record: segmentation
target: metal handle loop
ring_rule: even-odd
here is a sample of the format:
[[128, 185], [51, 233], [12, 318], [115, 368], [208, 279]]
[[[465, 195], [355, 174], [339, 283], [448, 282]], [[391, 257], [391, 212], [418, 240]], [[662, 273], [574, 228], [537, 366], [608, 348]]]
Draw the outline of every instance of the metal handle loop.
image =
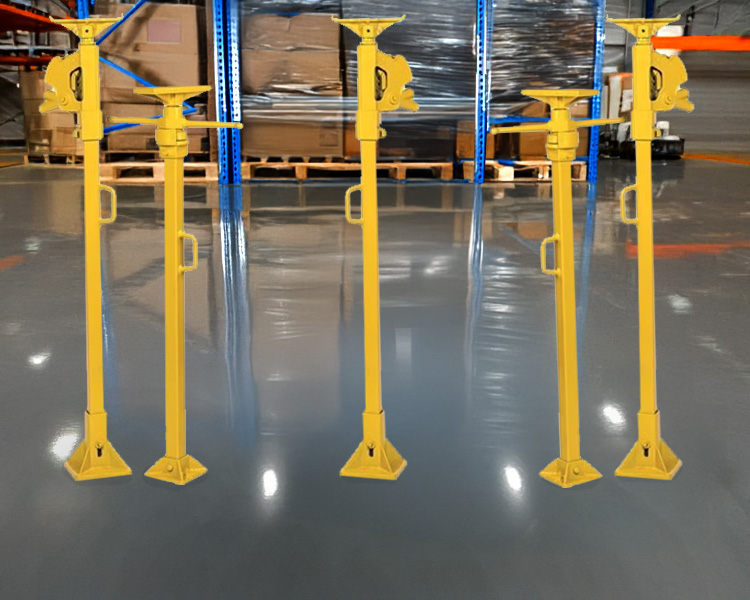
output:
[[351, 194], [356, 191], [360, 191], [361, 194], [362, 185], [358, 184], [347, 189], [345, 196], [345, 213], [347, 221], [352, 224], [358, 225], [362, 225], [364, 220], [363, 217], [356, 219], [352, 218], [351, 213]]
[[[198, 265], [198, 243], [196, 237], [183, 231], [179, 231], [178, 236], [182, 239], [189, 239], [192, 244], [192, 264], [189, 266], [184, 265], [184, 264], [179, 267], [179, 271], [183, 273], [191, 271], [196, 270]], [[184, 249], [183, 254], [184, 256]]]
[[[553, 242], [557, 242], [560, 238], [559, 234], [555, 234], [546, 238], [542, 241], [540, 249], [541, 263], [541, 270], [546, 274], [558, 276], [560, 272], [559, 268], [555, 265], [555, 269], [548, 269], [547, 264], [546, 247], [548, 243]], [[555, 256], [555, 264], [557, 257], [557, 253]]]
[[627, 224], [638, 225], [637, 208], [637, 191], [636, 194], [636, 216], [633, 218], [628, 218], [626, 214], [626, 196], [628, 192], [637, 190], [637, 186], [636, 184], [625, 187], [622, 191], [620, 197], [621, 220]]
[[115, 190], [111, 187], [103, 184], [99, 184], [99, 190], [108, 192], [110, 196], [110, 208], [111, 216], [105, 219], [101, 217], [101, 197], [99, 200], [99, 214], [100, 212], [99, 221], [100, 225], [105, 225], [113, 223], [116, 219], [117, 215], [117, 199]]

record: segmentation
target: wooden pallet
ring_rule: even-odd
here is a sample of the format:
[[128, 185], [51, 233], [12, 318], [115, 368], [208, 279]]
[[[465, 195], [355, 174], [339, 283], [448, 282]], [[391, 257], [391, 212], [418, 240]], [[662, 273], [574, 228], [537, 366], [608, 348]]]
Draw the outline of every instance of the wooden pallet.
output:
[[[512, 181], [529, 182], [551, 182], [551, 162], [547, 160], [524, 160], [514, 161], [514, 165], [506, 165], [489, 159], [485, 164], [485, 181], [497, 181], [501, 182]], [[582, 161], [574, 161], [571, 166], [571, 176], [573, 181], [585, 181], [587, 174], [587, 164]], [[464, 179], [473, 180], [474, 161], [462, 161]]]
[[55, 154], [49, 153], [32, 153], [24, 155], [24, 165], [34, 164], [55, 165], [81, 165], [83, 162], [83, 156], [81, 155]]
[[[129, 162], [107, 163], [100, 165], [100, 177], [102, 181], [126, 184], [151, 184], [164, 182], [164, 162]], [[185, 162], [184, 167], [184, 183], [201, 183], [218, 181], [218, 163], [204, 162]]]
[[[358, 176], [361, 171], [361, 164], [357, 162], [336, 161], [331, 159], [317, 161], [304, 159], [289, 161], [283, 160], [277, 161], [267, 160], [251, 161], [242, 163], [242, 179], [291, 179], [304, 180], [316, 178], [328, 178], [336, 176]], [[397, 180], [404, 180], [410, 178], [438, 178], [442, 180], [453, 180], [453, 162], [377, 162], [378, 174]]]
[[[134, 162], [153, 162], [161, 160], [159, 150], [140, 150], [136, 151], [116, 150], [102, 150], [100, 153], [100, 159], [102, 163]], [[191, 162], [199, 162], [208, 161], [208, 152], [200, 152], [198, 153], [189, 153], [188, 156]]]

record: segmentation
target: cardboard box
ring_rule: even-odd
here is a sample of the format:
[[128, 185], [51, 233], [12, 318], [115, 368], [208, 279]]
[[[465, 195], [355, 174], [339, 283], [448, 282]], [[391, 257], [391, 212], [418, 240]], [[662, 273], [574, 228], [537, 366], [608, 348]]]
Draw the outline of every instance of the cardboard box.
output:
[[[199, 47], [198, 7], [190, 5], [146, 3], [102, 44], [101, 50], [104, 55], [112, 54], [124, 56], [144, 54], [186, 56], [198, 55]], [[133, 4], [117, 4], [107, 13], [111, 16], [122, 16], [133, 7]]]
[[29, 71], [19, 70], [19, 84], [22, 100], [37, 100], [41, 103], [47, 87], [44, 81], [44, 71], [39, 70]]
[[343, 92], [340, 65], [340, 55], [338, 50], [296, 50], [290, 51], [259, 49], [247, 49], [242, 51], [241, 75], [242, 91], [249, 94], [272, 93], [292, 94], [299, 93], [341, 96]]
[[[546, 159], [546, 149], [547, 133], [543, 131], [539, 132], [531, 132], [520, 134], [515, 134], [517, 137], [517, 155], [522, 159]], [[550, 114], [548, 105], [541, 102], [532, 102], [524, 108], [521, 114], [526, 117], [543, 118], [549, 118]]]
[[72, 135], [76, 126], [75, 114], [58, 110], [43, 114], [39, 112], [46, 86], [43, 71], [19, 71], [19, 83], [21, 91], [28, 153], [34, 154], [56, 154], [75, 155], [79, 156], [83, 154], [83, 143]]
[[616, 73], [609, 75], [607, 82], [608, 94], [607, 92], [608, 103], [606, 107], [606, 113], [602, 116], [605, 118], [617, 118], [624, 115], [628, 120], [632, 106], [632, 73]]
[[[108, 55], [107, 59], [157, 86], [189, 86], [200, 85], [205, 78], [201, 71], [197, 55], [178, 56], [171, 54], [160, 55], [146, 54], [142, 53], [124, 57], [120, 56]], [[133, 89], [142, 85], [130, 77], [108, 65], [102, 64], [100, 73], [101, 85], [101, 102], [111, 102], [131, 104], [136, 103], [148, 104], [153, 103], [153, 99], [135, 94]]]
[[285, 156], [339, 157], [343, 156], [343, 128], [340, 120], [312, 121], [292, 121], [269, 118], [244, 118], [241, 134], [242, 155], [256, 157]]
[[73, 135], [75, 127], [57, 127], [51, 130], [50, 145], [50, 154], [59, 154], [83, 156], [83, 142]]
[[294, 50], [339, 50], [341, 27], [330, 18], [337, 15], [317, 13], [302, 13], [296, 15], [262, 14], [251, 15], [243, 19], [242, 47], [255, 49]]
[[[155, 140], [155, 127], [141, 126], [108, 133], [105, 137], [107, 151], [124, 152], [157, 151], [158, 147]], [[140, 104], [102, 103], [102, 109], [105, 120], [109, 117], [123, 117], [146, 118], [160, 116], [163, 112], [163, 104]], [[208, 134], [206, 129], [196, 128], [187, 129], [188, 140], [188, 153], [193, 154], [208, 152]], [[206, 120], [205, 114], [199, 115], [194, 114], [188, 116], [188, 120]]]
[[[456, 157], [458, 160], [465, 159], [469, 159], [473, 160], [475, 148], [475, 122], [467, 120], [465, 121], [459, 121], [457, 125], [456, 140]], [[496, 138], [495, 134], [489, 133], [486, 139], [486, 158], [491, 159], [495, 158]]]
[[[202, 64], [199, 42], [198, 11], [197, 6], [147, 3], [101, 45], [102, 56], [155, 85], [162, 86], [191, 86], [205, 84], [206, 74]], [[133, 88], [142, 86], [130, 77], [107, 65], [101, 64], [101, 98], [103, 102], [150, 103], [150, 99], [134, 94]], [[131, 8], [131, 4], [117, 4], [112, 7], [108, 14], [120, 17]]]
[[[579, 139], [579, 143], [576, 152], [576, 157], [588, 157], [590, 134], [590, 127], [583, 127], [578, 129]], [[590, 113], [590, 101], [588, 100], [582, 100], [571, 105], [570, 109], [571, 115], [574, 119], [584, 119], [589, 117]]]

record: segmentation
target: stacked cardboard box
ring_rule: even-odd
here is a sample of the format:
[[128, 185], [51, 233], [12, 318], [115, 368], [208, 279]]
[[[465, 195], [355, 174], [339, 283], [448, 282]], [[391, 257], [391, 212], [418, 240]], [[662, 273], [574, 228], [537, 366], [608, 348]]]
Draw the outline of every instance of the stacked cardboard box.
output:
[[297, 93], [336, 96], [342, 96], [342, 85], [339, 46], [340, 26], [332, 21], [329, 14], [303, 13], [291, 16], [272, 14], [258, 14], [250, 16], [243, 21], [242, 82], [243, 92], [249, 94]]
[[[246, 94], [267, 96], [281, 101], [301, 96], [341, 97], [343, 90], [340, 59], [340, 26], [333, 22], [330, 14], [315, 13], [283, 14], [260, 14], [248, 14], [243, 20], [241, 68], [242, 91]], [[242, 153], [246, 156], [316, 156], [337, 157], [343, 155], [343, 114], [335, 108], [316, 115], [304, 114], [295, 120], [278, 114], [272, 108], [260, 112], [251, 110], [243, 114]]]
[[19, 76], [19, 82], [22, 98], [28, 154], [58, 154], [72, 156], [79, 156], [83, 154], [83, 143], [72, 135], [76, 127], [74, 114], [57, 110], [44, 114], [39, 112], [46, 86], [44, 82], [44, 71], [20, 71]]
[[[162, 4], [146, 3], [101, 45], [102, 55], [108, 60], [124, 68], [150, 83], [160, 86], [192, 86], [204, 84], [206, 79], [204, 54], [201, 50], [198, 7], [188, 5]], [[142, 85], [113, 67], [103, 64], [101, 68], [101, 95], [104, 116], [149, 117], [161, 114], [163, 106], [160, 102], [133, 93], [133, 89]], [[154, 131], [151, 127], [137, 127], [107, 134], [107, 150], [118, 152], [156, 150]], [[207, 130], [191, 129], [188, 137], [191, 154], [204, 151], [208, 143]], [[113, 16], [121, 16], [132, 8], [132, 4], [114, 4], [106, 11]]]

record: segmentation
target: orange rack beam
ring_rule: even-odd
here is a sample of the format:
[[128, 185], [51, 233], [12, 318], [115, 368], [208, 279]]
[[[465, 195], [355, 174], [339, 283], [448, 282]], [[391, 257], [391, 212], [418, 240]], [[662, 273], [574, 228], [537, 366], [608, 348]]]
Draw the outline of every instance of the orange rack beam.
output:
[[0, 30], [5, 31], [26, 31], [33, 32], [56, 31], [67, 31], [64, 27], [54, 23], [46, 16], [11, 4], [0, 3]]
[[660, 36], [655, 36], [651, 38], [653, 49], [666, 49], [686, 51], [750, 51], [750, 37], [732, 36], [682, 36], [678, 37]]

